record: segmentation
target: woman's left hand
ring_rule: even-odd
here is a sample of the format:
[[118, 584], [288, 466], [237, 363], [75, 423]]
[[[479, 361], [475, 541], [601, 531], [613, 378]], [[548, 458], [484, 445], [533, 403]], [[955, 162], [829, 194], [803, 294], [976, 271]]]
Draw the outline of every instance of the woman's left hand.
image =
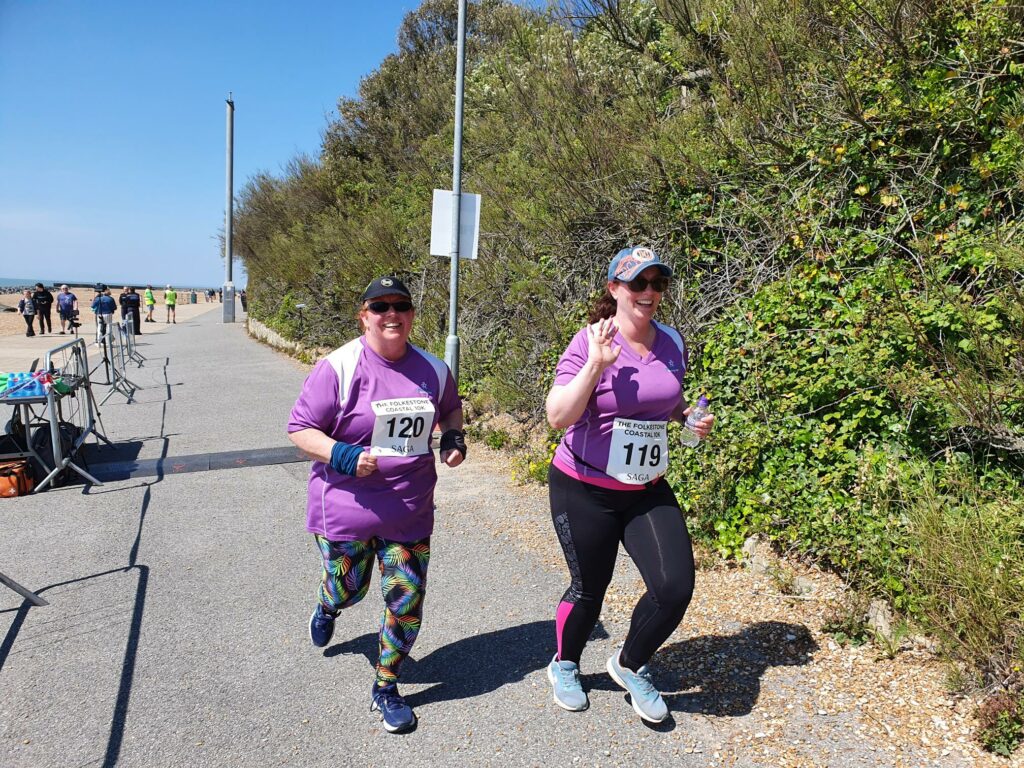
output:
[[[714, 414], [707, 414], [696, 423], [693, 428], [698, 437], [703, 440], [710, 434], [715, 420]], [[692, 412], [692, 406], [684, 410], [683, 414], [684, 418]]]
[[456, 467], [463, 462], [464, 457], [459, 450], [450, 450], [446, 451], [442, 451], [440, 455], [441, 461], [449, 467], [452, 468]]

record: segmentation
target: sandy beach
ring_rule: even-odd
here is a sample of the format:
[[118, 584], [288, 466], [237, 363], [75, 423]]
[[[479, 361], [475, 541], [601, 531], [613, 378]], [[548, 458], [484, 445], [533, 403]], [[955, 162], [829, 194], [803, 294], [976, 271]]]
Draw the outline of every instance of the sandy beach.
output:
[[[59, 335], [60, 325], [55, 303], [51, 313], [53, 332], [43, 335], [39, 333], [38, 319], [35, 323], [36, 337], [25, 337], [26, 327], [23, 318], [16, 312], [2, 311], [9, 307], [17, 307], [21, 294], [0, 294], [0, 371], [27, 371], [35, 359], [41, 359], [47, 351], [73, 338], [71, 334]], [[171, 332], [179, 325], [207, 312], [222, 312], [222, 304], [216, 301], [207, 302], [201, 292], [197, 293], [196, 304], [189, 303], [189, 291], [178, 290], [177, 324], [166, 323], [167, 314], [164, 302], [164, 290], [154, 290], [156, 304], [153, 323], [141, 322], [141, 335]], [[95, 294], [94, 286], [72, 286], [71, 291], [78, 297], [81, 326], [78, 330], [79, 336], [89, 343], [91, 357], [96, 330], [95, 319], [90, 307]], [[240, 304], [236, 299], [236, 320], [245, 319]], [[121, 286], [111, 288], [112, 295], [116, 302]], [[137, 289], [141, 295], [145, 289]]]

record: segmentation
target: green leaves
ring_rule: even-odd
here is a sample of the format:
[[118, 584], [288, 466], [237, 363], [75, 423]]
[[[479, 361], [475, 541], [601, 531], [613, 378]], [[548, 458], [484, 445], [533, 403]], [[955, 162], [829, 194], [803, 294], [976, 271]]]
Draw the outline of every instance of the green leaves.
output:
[[[713, 393], [719, 420], [714, 438], [702, 455], [683, 453], [671, 478], [692, 519], [695, 533], [723, 553], [737, 554], [745, 539], [754, 533], [766, 535], [788, 551], [799, 552], [835, 569], [904, 610], [916, 610], [921, 598], [907, 583], [907, 557], [914, 545], [900, 510], [891, 503], [892, 494], [916, 468], [963, 439], [966, 413], [971, 413], [975, 440], [987, 429], [995, 442], [997, 430], [986, 420], [999, 418], [1007, 433], [1024, 433], [1024, 382], [1003, 372], [1024, 365], [1024, 328], [1009, 325], [1009, 318], [1024, 310], [1022, 277], [1002, 269], [994, 248], [971, 248], [962, 243], [962, 264], [971, 266], [965, 274], [943, 260], [923, 261], [918, 268], [884, 259], [867, 268], [806, 264], [794, 270], [788, 279], [767, 286], [737, 306], [707, 334], [704, 353], [692, 372], [696, 379], [690, 386]], [[990, 448], [974, 458], [979, 474], [994, 460], [1024, 468], [1024, 449], [1007, 456]], [[969, 301], [949, 300], [963, 292], [954, 282], [963, 273], [974, 288]], [[997, 368], [988, 360], [1015, 348], [1014, 361]], [[982, 402], [996, 402], [999, 417]]]

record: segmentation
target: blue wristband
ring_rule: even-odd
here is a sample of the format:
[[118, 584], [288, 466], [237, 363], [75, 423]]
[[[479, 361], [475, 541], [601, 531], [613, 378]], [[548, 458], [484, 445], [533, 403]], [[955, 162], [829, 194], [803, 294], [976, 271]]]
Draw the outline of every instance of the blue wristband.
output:
[[340, 473], [355, 476], [359, 457], [364, 452], [361, 446], [348, 444], [338, 441], [332, 448], [330, 464], [333, 469]]

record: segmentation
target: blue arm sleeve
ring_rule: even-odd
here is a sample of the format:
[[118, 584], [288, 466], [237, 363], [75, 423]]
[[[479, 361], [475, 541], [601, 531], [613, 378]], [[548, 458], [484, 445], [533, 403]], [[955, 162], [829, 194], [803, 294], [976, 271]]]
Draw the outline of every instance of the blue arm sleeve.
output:
[[362, 446], [348, 444], [340, 441], [333, 445], [330, 464], [335, 471], [352, 476], [356, 476], [356, 469], [359, 457], [363, 451]]

